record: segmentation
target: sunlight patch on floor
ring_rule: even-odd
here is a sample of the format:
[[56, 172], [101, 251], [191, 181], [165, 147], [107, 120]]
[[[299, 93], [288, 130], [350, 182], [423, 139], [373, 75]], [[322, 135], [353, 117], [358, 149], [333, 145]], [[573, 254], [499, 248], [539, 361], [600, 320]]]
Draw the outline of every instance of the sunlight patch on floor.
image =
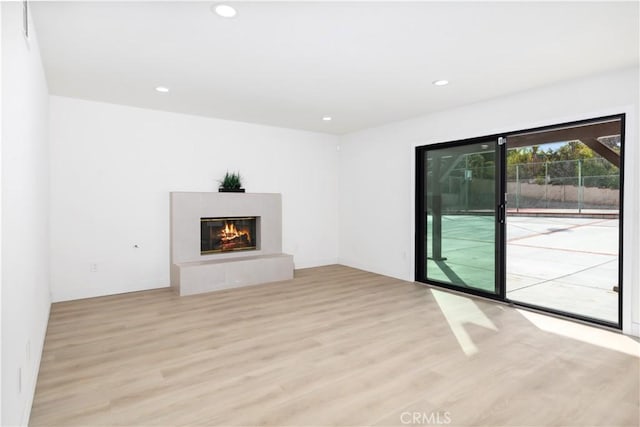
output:
[[541, 330], [577, 340], [604, 348], [616, 351], [640, 358], [640, 343], [636, 342], [633, 338], [617, 333], [578, 323], [540, 314], [525, 310], [517, 309], [515, 310], [535, 326]]
[[465, 328], [465, 324], [473, 324], [497, 331], [497, 329], [493, 322], [484, 314], [472, 299], [442, 291], [431, 289], [434, 298], [448, 323], [450, 328], [464, 353], [468, 356], [475, 354], [479, 351], [477, 347], [468, 333]]

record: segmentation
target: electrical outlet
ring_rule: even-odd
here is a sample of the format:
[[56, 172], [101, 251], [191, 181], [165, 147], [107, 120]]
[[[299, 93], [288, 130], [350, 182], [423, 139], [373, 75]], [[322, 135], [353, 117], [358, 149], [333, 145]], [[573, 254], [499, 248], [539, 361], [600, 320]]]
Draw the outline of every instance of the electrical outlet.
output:
[[90, 272], [92, 272], [94, 273], [98, 271], [98, 264], [96, 263], [91, 263], [89, 267]]

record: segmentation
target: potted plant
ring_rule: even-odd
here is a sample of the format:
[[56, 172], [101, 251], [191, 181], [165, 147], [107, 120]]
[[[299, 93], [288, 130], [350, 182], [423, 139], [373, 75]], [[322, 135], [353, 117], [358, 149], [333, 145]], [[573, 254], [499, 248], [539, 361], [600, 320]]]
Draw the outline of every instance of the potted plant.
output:
[[223, 179], [218, 181], [220, 185], [218, 190], [221, 192], [245, 192], [245, 188], [242, 188], [241, 177], [239, 173], [235, 172], [230, 173], [227, 171]]

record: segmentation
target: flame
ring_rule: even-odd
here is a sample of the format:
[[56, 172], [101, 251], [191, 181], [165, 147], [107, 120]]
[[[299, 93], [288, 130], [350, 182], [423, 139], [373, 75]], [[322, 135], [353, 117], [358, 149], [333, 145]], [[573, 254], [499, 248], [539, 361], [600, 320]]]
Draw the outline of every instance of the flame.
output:
[[224, 234], [227, 235], [233, 235], [237, 234], [237, 230], [236, 229], [235, 224], [226, 222], [225, 225]]
[[249, 231], [245, 229], [240, 229], [242, 230], [237, 229], [233, 222], [225, 222], [224, 228], [220, 234], [223, 241], [229, 241], [245, 236], [249, 244], [251, 244], [251, 237]]

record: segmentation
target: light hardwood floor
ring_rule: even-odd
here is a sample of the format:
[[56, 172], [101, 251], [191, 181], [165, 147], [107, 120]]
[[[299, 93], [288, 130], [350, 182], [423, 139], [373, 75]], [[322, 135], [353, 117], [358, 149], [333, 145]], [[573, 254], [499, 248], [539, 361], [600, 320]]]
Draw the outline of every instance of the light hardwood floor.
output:
[[341, 266], [329, 266], [295, 271], [295, 280], [181, 298], [164, 289], [53, 304], [31, 417], [31, 425], [99, 425], [324, 426], [445, 424], [471, 426], [587, 426], [639, 426], [639, 360], [636, 356], [543, 331], [519, 311], [500, 304], [434, 291], [427, 287]]

